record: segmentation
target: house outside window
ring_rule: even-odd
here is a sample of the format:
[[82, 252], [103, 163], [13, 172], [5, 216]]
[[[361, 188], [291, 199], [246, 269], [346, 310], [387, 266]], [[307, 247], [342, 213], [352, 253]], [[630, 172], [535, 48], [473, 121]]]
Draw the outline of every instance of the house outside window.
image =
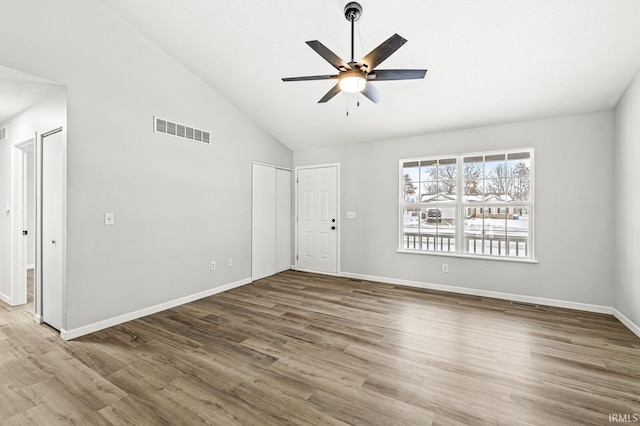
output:
[[400, 234], [399, 251], [475, 256], [533, 259], [533, 149], [525, 149], [400, 160]]

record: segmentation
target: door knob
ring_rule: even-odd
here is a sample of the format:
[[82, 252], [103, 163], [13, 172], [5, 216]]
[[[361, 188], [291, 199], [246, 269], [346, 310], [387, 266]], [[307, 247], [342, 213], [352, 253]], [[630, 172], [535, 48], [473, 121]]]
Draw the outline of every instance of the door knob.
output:
[[56, 242], [55, 240], [54, 240], [52, 240], [52, 244], [54, 244], [55, 246]]
[[331, 229], [334, 230], [337, 228], [334, 226], [332, 226]]

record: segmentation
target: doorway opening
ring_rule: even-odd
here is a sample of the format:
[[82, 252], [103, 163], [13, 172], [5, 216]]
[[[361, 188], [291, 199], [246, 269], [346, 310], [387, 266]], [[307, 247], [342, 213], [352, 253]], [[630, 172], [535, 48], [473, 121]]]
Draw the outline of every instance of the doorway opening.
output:
[[35, 192], [36, 188], [35, 173], [35, 137], [14, 145], [13, 156], [13, 179], [14, 183], [13, 190], [12, 204], [15, 211], [12, 217], [12, 286], [11, 305], [20, 305], [28, 303], [28, 294], [34, 295], [34, 288], [28, 289], [28, 272], [34, 273], [35, 263], [35, 227], [36, 205]]
[[[39, 323], [46, 322], [46, 312], [43, 319], [43, 302], [56, 293], [61, 294], [53, 299], [59, 317], [64, 317], [65, 308], [64, 297], [66, 270], [66, 147], [67, 104], [67, 87], [61, 84], [17, 70], [0, 65], [0, 97], [4, 106], [0, 112], [0, 127], [5, 128], [4, 137], [0, 143], [0, 169], [2, 177], [0, 188], [0, 205], [3, 209], [0, 224], [0, 301], [14, 306], [33, 302], [34, 319]], [[59, 237], [51, 238], [59, 243], [59, 274], [60, 290], [43, 294], [43, 284], [51, 280], [51, 273], [43, 270], [43, 221], [52, 214], [42, 213], [43, 195], [48, 193], [54, 199], [61, 213], [53, 220], [57, 225], [47, 225], [49, 230], [58, 229]], [[51, 177], [43, 179], [43, 146], [53, 148], [57, 143], [58, 153], [53, 165], [50, 161], [49, 169], [54, 170], [58, 187], [52, 187]], [[65, 323], [59, 320], [54, 327], [62, 331]], [[58, 139], [56, 144], [47, 144], [54, 139]]]

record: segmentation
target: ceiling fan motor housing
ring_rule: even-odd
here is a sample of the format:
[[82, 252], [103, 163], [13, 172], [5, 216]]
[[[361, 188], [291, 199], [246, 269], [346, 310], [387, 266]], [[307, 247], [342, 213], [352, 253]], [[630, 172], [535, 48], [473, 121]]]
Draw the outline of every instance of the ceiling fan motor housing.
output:
[[348, 21], [352, 21], [357, 22], [361, 16], [362, 14], [362, 7], [359, 3], [355, 2], [349, 2], [345, 7], [344, 11], [345, 17]]

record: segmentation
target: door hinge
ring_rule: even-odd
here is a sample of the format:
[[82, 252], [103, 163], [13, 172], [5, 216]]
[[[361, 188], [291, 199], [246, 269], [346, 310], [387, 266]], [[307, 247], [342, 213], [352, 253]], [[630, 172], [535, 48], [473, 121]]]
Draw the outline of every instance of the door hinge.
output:
[[299, 258], [297, 254], [296, 255], [296, 260], [300, 259]]

